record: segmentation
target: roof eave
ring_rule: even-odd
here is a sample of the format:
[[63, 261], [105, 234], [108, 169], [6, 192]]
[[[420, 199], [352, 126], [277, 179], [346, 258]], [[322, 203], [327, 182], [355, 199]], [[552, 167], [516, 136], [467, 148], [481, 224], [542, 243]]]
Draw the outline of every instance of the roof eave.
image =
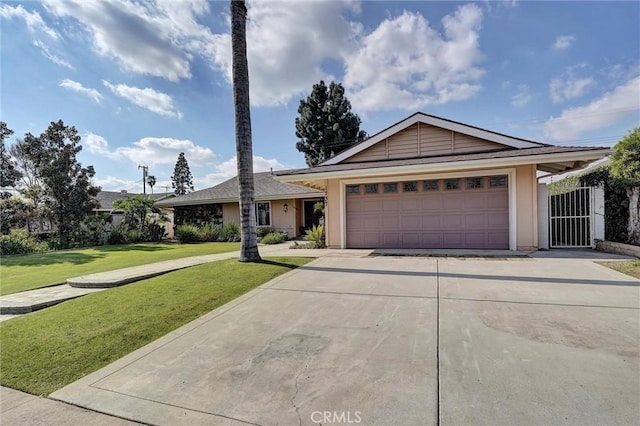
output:
[[460, 161], [415, 164], [409, 165], [382, 167], [375, 167], [351, 170], [352, 169], [323, 172], [282, 175], [274, 177], [279, 181], [287, 183], [306, 181], [314, 181], [337, 178], [353, 178], [369, 176], [374, 174], [380, 176], [413, 173], [417, 172], [426, 173], [433, 173], [445, 171], [454, 171], [495, 167], [503, 167], [523, 165], [573, 161], [581, 162], [598, 160], [610, 154], [611, 149], [602, 149], [576, 152], [572, 151], [560, 153], [546, 154], [535, 154], [523, 156]]

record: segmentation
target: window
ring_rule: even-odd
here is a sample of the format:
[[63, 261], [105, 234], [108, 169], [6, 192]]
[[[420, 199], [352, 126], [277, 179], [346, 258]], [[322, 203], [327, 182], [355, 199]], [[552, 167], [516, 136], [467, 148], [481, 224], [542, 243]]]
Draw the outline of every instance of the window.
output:
[[474, 177], [472, 178], [467, 178], [466, 181], [466, 185], [467, 189], [474, 189], [483, 188], [483, 178], [481, 177]]
[[384, 192], [387, 193], [392, 193], [397, 192], [398, 188], [398, 184], [396, 183], [385, 183], [384, 186]]
[[366, 184], [365, 187], [365, 193], [369, 194], [378, 193], [378, 184]]
[[270, 215], [270, 202], [256, 202], [256, 216], [257, 226], [271, 226]]
[[403, 191], [406, 192], [416, 192], [418, 189], [417, 182], [413, 181], [415, 182], [404, 182], [403, 185]]
[[449, 179], [444, 181], [444, 189], [447, 190], [455, 190], [460, 189], [460, 180], [458, 179]]
[[347, 185], [346, 189], [348, 194], [359, 194], [360, 186], [358, 185]]
[[428, 191], [437, 190], [439, 189], [438, 181], [436, 180], [428, 180], [424, 181], [424, 191]]
[[507, 176], [493, 176], [489, 178], [490, 187], [494, 188], [495, 187], [506, 187], [507, 185]]

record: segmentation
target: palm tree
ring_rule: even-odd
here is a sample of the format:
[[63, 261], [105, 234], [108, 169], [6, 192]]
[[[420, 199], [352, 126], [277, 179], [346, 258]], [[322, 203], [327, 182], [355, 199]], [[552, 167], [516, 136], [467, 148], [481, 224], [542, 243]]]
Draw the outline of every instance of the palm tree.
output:
[[230, 0], [231, 16], [232, 68], [233, 91], [235, 112], [235, 127], [240, 206], [241, 225], [242, 229], [241, 248], [239, 262], [253, 262], [261, 260], [257, 245], [255, 208], [254, 207], [254, 180], [253, 176], [252, 143], [249, 95], [249, 82], [246, 40], [246, 21], [247, 9], [244, 0]]
[[152, 195], [153, 193], [153, 187], [154, 187], [156, 183], [156, 179], [155, 176], [151, 175], [150, 174], [147, 178], [147, 183], [149, 186], [151, 190]]

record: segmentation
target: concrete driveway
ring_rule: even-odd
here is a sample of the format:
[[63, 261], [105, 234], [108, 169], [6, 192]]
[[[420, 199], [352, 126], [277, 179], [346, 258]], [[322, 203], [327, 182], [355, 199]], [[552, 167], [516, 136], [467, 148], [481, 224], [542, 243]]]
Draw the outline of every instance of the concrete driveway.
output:
[[259, 424], [263, 425], [336, 424], [422, 425], [429, 424], [636, 424], [640, 416], [640, 282], [585, 259], [563, 258], [464, 259], [409, 257], [364, 257], [344, 255], [340, 257], [327, 256], [280, 277], [147, 346], [53, 394], [52, 398], [133, 420], [154, 424]]

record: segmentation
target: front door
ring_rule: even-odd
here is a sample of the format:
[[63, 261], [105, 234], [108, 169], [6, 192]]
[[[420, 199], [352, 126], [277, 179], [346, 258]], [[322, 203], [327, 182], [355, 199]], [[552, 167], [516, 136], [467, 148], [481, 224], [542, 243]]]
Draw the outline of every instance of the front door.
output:
[[318, 226], [321, 222], [321, 218], [323, 218], [323, 214], [320, 212], [314, 212], [314, 205], [319, 202], [324, 202], [320, 199], [316, 199], [314, 200], [304, 200], [304, 229], [311, 229], [314, 225]]

